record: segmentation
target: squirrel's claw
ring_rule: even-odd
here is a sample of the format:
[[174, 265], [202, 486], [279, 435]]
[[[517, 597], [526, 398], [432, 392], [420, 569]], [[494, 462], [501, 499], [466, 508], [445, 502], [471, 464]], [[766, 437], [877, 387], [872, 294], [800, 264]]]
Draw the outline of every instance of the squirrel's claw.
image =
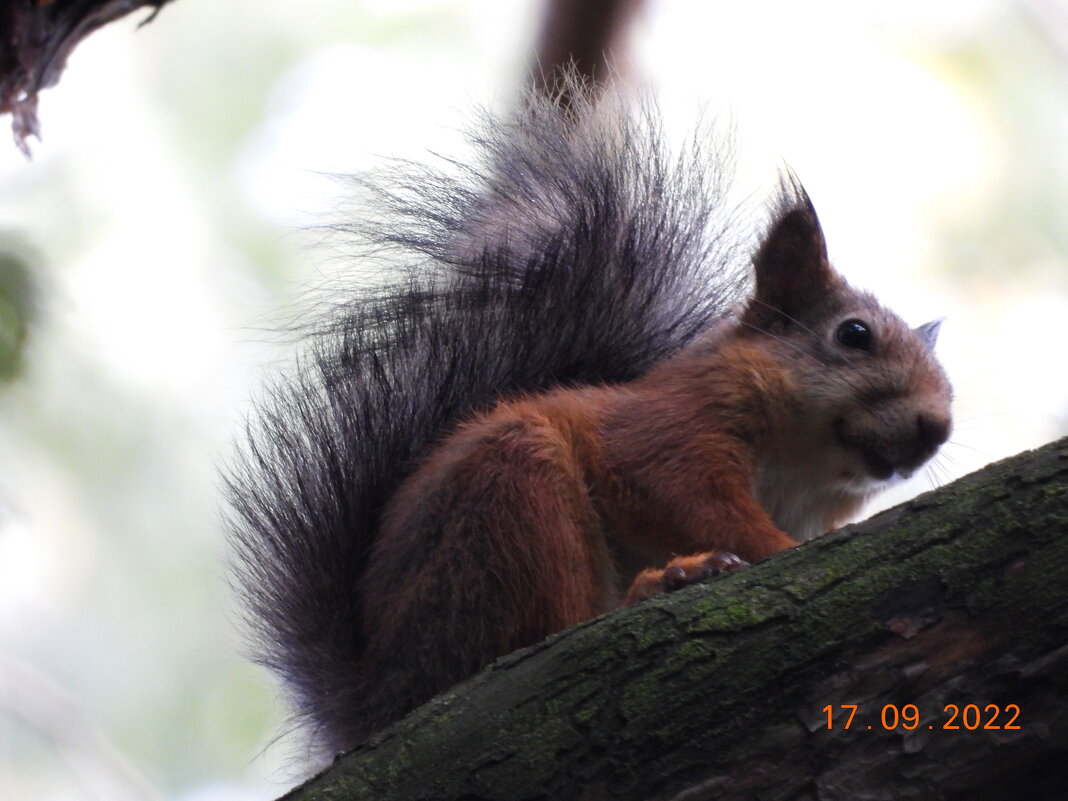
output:
[[704, 581], [719, 575], [736, 570], [749, 564], [735, 554], [726, 551], [713, 552], [675, 558], [662, 569], [648, 569], [641, 572], [634, 580], [623, 601], [624, 606], [667, 592], [674, 592], [686, 586]]

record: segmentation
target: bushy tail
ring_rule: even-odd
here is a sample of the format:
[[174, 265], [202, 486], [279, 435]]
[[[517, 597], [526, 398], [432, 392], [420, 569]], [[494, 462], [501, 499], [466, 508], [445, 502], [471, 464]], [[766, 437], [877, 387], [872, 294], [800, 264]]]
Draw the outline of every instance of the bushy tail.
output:
[[594, 101], [578, 92], [566, 116], [549, 101], [534, 98], [509, 120], [485, 118], [474, 134], [478, 164], [429, 167], [403, 163], [360, 183], [374, 204], [369, 219], [344, 227], [359, 236], [362, 257], [388, 262], [396, 272], [388, 283], [345, 300], [312, 340], [295, 376], [276, 387], [262, 404], [239, 464], [230, 474], [237, 572], [256, 632], [259, 659], [283, 677], [300, 713], [329, 743], [352, 726], [341, 698], [361, 653], [359, 585], [383, 505], [428, 447], [459, 420], [511, 393], [564, 385], [629, 381], [687, 343], [738, 301], [747, 265], [740, 256], [748, 231], [739, 236], [724, 199], [724, 154], [695, 139], [679, 156], [669, 154], [651, 107], [626, 116], [617, 100]]

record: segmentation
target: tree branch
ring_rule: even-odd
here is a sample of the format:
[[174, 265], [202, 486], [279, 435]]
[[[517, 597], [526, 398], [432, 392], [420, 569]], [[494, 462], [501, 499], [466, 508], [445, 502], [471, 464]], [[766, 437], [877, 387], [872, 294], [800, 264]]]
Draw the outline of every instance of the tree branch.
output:
[[[773, 799], [1042, 799], [1063, 798], [1068, 731], [1068, 439], [996, 464], [933, 493], [721, 579], [607, 615], [500, 660], [484, 672], [417, 710], [285, 797], [287, 801], [459, 799]], [[848, 704], [858, 707], [847, 731]]]
[[80, 41], [98, 28], [142, 7], [150, 7], [154, 10], [142, 25], [153, 19], [160, 9], [169, 0], [0, 0], [0, 114], [11, 113], [15, 141], [28, 157], [29, 150], [25, 140], [29, 136], [41, 136], [36, 113], [38, 91], [57, 84], [70, 53]]
[[590, 87], [604, 85], [612, 76], [626, 69], [626, 39], [646, 0], [546, 0], [540, 32], [535, 45], [535, 61], [531, 74], [533, 87], [538, 92], [555, 98], [562, 107], [568, 108], [572, 101], [573, 80]]

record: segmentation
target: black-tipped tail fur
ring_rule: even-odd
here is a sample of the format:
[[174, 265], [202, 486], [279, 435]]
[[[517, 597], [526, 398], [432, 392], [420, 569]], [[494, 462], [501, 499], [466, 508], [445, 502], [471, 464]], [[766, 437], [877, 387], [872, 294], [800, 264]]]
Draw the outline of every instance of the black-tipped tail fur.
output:
[[[533, 97], [512, 119], [486, 119], [473, 133], [478, 162], [425, 167], [402, 162], [359, 184], [374, 207], [367, 218], [342, 227], [357, 236], [363, 251], [396, 266], [387, 284], [356, 292], [311, 340], [294, 377], [275, 387], [261, 404], [240, 462], [230, 473], [236, 572], [250, 611], [260, 660], [281, 675], [299, 710], [327, 749], [357, 743], [377, 721], [360, 721], [357, 699], [364, 690], [355, 669], [362, 651], [360, 579], [384, 504], [426, 449], [459, 421], [506, 395], [562, 385], [611, 383], [631, 380], [688, 343], [735, 306], [746, 289], [748, 229], [740, 231], [724, 199], [726, 155], [711, 142], [695, 141], [676, 156], [664, 145], [654, 109], [626, 115], [611, 98], [596, 104], [580, 93], [565, 116], [550, 102]], [[792, 198], [801, 214], [812, 207], [796, 186]]]

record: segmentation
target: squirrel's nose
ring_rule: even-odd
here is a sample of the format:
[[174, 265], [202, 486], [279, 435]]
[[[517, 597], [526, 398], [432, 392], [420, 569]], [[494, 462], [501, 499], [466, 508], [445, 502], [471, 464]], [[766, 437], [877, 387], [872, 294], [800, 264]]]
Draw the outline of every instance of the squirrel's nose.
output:
[[950, 426], [949, 418], [922, 413], [917, 416], [917, 434], [918, 442], [923, 450], [932, 453], [949, 438]]

